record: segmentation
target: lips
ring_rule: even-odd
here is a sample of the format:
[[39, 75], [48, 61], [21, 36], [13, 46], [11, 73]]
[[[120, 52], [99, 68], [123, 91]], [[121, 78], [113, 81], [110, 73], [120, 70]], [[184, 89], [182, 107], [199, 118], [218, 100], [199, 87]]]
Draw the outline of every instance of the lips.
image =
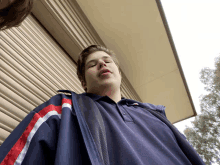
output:
[[100, 75], [106, 75], [110, 73], [111, 72], [105, 72]]
[[111, 73], [108, 69], [104, 69], [100, 71], [99, 76], [100, 76], [104, 73], [108, 72]]

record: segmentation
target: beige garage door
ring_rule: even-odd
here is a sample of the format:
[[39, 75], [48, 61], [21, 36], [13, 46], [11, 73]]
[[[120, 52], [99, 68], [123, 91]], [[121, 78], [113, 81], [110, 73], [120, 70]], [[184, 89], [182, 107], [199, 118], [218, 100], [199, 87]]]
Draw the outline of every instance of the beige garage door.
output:
[[10, 29], [0, 32], [0, 39], [1, 71], [1, 85], [0, 89], [1, 94], [0, 107], [0, 145], [12, 131], [30, 111], [47, 100], [52, 96], [56, 94], [58, 89], [68, 89], [78, 93], [85, 92], [81, 86], [76, 74], [76, 64], [60, 47], [38, 23], [30, 14], [20, 27]]

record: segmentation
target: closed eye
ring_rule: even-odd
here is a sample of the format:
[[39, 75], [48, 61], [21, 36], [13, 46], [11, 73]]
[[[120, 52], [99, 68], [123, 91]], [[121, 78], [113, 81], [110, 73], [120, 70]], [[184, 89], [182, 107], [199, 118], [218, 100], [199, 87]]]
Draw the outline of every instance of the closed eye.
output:
[[110, 63], [112, 61], [106, 61], [106, 63]]
[[[96, 65], [96, 64], [92, 65], [88, 68], [93, 67]], [[104, 62], [107, 63], [111, 63], [108, 61]]]
[[89, 67], [94, 67], [96, 65], [92, 65]]

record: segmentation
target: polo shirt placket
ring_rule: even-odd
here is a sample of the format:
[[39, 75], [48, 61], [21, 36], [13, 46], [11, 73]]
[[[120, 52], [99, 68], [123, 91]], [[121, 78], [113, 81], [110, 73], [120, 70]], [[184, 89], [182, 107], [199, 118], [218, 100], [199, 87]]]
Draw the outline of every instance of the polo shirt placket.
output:
[[121, 113], [123, 118], [125, 122], [129, 122], [134, 123], [134, 122], [130, 115], [127, 111], [123, 104], [123, 102], [118, 102], [120, 103], [116, 104], [117, 107], [120, 112]]

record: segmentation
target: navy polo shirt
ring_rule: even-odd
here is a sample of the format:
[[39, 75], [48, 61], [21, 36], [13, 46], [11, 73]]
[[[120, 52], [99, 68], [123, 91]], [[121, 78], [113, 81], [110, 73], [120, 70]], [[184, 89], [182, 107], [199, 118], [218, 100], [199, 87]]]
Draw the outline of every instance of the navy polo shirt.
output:
[[174, 135], [167, 125], [153, 115], [141, 106], [142, 103], [129, 99], [123, 98], [116, 104], [112, 99], [107, 96], [100, 96], [95, 94], [89, 93], [82, 93], [94, 100], [98, 107], [103, 118], [104, 123], [106, 132], [108, 152], [109, 156], [110, 164], [131, 165], [191, 165], [190, 161], [187, 158], [178, 145]]

